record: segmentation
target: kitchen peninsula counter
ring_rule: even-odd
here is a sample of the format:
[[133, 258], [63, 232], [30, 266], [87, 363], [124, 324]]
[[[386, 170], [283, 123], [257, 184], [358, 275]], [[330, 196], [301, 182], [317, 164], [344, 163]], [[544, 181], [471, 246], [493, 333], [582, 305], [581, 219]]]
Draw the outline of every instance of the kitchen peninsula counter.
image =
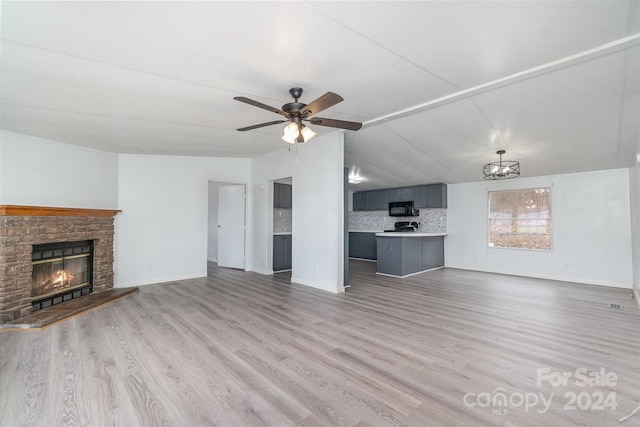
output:
[[377, 273], [397, 277], [404, 277], [442, 267], [444, 266], [444, 237], [447, 233], [399, 232], [376, 233], [377, 243]]
[[429, 237], [446, 236], [447, 233], [437, 233], [415, 232], [380, 232], [375, 234], [378, 237], [408, 237], [412, 238], [423, 237]]

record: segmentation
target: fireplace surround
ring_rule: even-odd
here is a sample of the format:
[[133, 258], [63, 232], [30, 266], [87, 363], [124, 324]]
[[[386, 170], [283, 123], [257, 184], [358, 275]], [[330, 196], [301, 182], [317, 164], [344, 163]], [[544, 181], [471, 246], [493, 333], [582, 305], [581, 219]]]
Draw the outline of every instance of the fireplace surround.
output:
[[33, 246], [64, 242], [91, 242], [93, 248], [92, 259], [92, 286], [95, 293], [114, 287], [113, 264], [114, 218], [120, 210], [88, 209], [0, 205], [0, 323], [6, 323], [32, 313], [32, 296]]

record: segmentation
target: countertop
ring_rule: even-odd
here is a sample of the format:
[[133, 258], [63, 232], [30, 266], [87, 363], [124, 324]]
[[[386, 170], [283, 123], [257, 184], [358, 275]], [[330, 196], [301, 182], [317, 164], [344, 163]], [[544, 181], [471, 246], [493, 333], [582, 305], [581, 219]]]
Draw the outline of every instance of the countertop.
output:
[[273, 234], [274, 236], [277, 235], [292, 235], [292, 232], [274, 232]]
[[349, 230], [349, 232], [366, 233], [379, 233], [384, 231], [382, 230]]
[[429, 237], [446, 236], [448, 233], [437, 233], [415, 232], [384, 232], [380, 233], [376, 233], [376, 237]]

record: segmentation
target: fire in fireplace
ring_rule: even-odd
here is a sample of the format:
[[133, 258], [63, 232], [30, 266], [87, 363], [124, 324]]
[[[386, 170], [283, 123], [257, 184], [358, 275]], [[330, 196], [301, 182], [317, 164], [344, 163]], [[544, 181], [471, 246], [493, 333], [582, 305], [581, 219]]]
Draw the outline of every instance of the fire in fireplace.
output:
[[65, 242], [41, 245], [34, 245], [32, 255], [32, 307], [34, 311], [38, 310], [91, 293], [93, 289], [92, 278], [93, 252], [93, 241], [81, 241], [79, 242]]

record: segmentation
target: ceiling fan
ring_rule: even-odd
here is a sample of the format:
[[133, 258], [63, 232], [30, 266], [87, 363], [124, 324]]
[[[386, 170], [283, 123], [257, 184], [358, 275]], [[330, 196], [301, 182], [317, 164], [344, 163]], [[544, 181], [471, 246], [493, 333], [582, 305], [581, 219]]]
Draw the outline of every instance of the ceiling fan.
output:
[[362, 123], [318, 117], [311, 117], [316, 114], [344, 100], [341, 96], [331, 92], [326, 93], [309, 104], [305, 104], [297, 101], [302, 96], [303, 89], [298, 87], [290, 88], [289, 92], [295, 101], [283, 105], [281, 110], [245, 97], [234, 97], [235, 100], [249, 104], [275, 113], [285, 117], [287, 120], [277, 120], [236, 129], [239, 131], [246, 131], [277, 124], [289, 121], [289, 123], [284, 130], [283, 140], [291, 144], [298, 142], [306, 142], [315, 136], [315, 133], [307, 126], [302, 122], [308, 122], [315, 125], [331, 127], [356, 131], [362, 127]]

